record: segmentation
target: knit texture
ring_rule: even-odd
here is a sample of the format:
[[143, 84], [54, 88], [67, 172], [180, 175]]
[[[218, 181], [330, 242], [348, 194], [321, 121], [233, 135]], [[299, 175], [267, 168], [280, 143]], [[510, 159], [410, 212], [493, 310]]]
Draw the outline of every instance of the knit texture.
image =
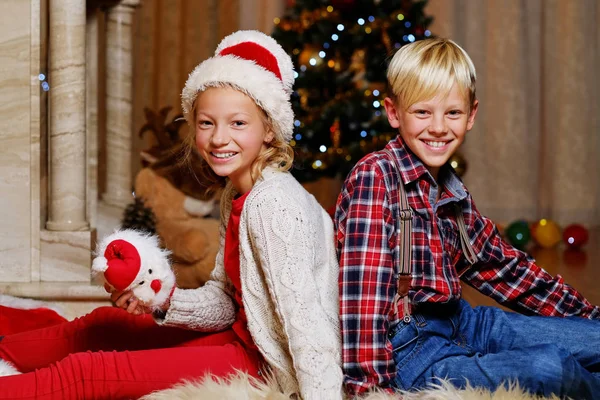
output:
[[[263, 178], [257, 182], [246, 200], [240, 221], [240, 270], [244, 306], [248, 319], [248, 327], [258, 348], [269, 365], [278, 383], [285, 392], [298, 393], [304, 400], [342, 398], [341, 343], [338, 315], [338, 265], [333, 240], [333, 225], [330, 217], [314, 198], [289, 173], [267, 168], [263, 172]], [[232, 198], [237, 194], [229, 183], [221, 198], [221, 247], [212, 279], [202, 288], [191, 290], [176, 290], [163, 323], [203, 330], [212, 330], [216, 326], [223, 328], [233, 323], [234, 313], [231, 298], [224, 300], [231, 292], [231, 284], [224, 273], [222, 248], [224, 243], [225, 222], [229, 219]], [[216, 305], [217, 311], [209, 312]]]

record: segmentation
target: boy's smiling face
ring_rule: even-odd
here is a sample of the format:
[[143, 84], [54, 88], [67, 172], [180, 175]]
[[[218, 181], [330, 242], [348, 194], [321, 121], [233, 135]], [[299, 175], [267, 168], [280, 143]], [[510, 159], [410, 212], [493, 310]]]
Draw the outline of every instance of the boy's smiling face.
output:
[[437, 182], [439, 170], [449, 159], [463, 142], [466, 134], [473, 127], [478, 105], [477, 100], [470, 108], [466, 96], [462, 93], [458, 86], [454, 85], [446, 97], [438, 96], [432, 99], [415, 103], [405, 109], [396, 103], [390, 98], [386, 98], [384, 103], [390, 125], [398, 129], [404, 142], [423, 163]]

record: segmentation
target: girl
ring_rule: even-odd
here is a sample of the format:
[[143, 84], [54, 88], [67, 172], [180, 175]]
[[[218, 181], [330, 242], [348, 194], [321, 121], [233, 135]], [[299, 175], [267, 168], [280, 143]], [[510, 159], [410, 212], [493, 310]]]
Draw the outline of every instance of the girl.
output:
[[289, 143], [293, 130], [293, 114], [289, 100], [294, 77], [291, 59], [273, 39], [257, 31], [239, 31], [225, 38], [217, 48], [215, 56], [201, 63], [190, 75], [182, 94], [184, 117], [195, 133], [195, 147], [210, 169], [210, 178], [226, 185], [221, 200], [221, 223], [220, 246], [211, 280], [199, 289], [176, 289], [161, 311], [150, 317], [130, 292], [111, 294], [117, 308], [101, 308], [82, 318], [54, 327], [5, 337], [0, 343], [0, 357], [24, 374], [0, 378], [0, 399], [13, 398], [57, 399], [76, 398], [135, 398], [155, 390], [166, 388], [183, 379], [197, 378], [207, 374], [226, 376], [238, 369], [259, 377], [263, 368], [270, 370], [282, 389], [306, 399], [334, 399], [342, 397], [342, 384], [337, 285], [338, 265], [334, 248], [332, 220], [315, 199], [287, 172], [294, 158]]

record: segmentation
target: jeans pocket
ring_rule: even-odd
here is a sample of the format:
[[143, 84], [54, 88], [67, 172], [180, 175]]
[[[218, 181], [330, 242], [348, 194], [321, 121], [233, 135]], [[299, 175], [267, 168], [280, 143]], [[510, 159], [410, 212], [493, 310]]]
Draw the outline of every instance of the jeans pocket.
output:
[[414, 318], [408, 323], [401, 321], [392, 329], [390, 336], [390, 341], [392, 345], [394, 361], [398, 369], [402, 368], [403, 366], [417, 355], [421, 346], [421, 342], [418, 327]]

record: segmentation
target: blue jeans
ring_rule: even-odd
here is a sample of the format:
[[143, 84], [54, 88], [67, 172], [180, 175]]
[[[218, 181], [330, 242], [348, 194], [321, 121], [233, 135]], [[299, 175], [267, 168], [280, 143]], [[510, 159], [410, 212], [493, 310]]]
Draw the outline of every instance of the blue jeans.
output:
[[464, 388], [468, 382], [473, 386], [487, 388], [493, 390], [509, 381], [518, 382], [521, 388], [534, 394], [548, 396], [552, 394], [579, 399], [600, 399], [600, 322], [576, 317], [563, 318], [553, 317], [527, 316], [502, 310], [494, 307], [472, 307], [462, 299], [456, 310], [443, 317], [427, 314], [414, 313], [409, 323], [401, 322], [390, 330], [389, 337], [394, 350], [394, 360], [397, 366], [395, 385], [404, 390], [424, 388], [433, 383], [439, 383], [439, 378], [449, 379], [457, 387]]

